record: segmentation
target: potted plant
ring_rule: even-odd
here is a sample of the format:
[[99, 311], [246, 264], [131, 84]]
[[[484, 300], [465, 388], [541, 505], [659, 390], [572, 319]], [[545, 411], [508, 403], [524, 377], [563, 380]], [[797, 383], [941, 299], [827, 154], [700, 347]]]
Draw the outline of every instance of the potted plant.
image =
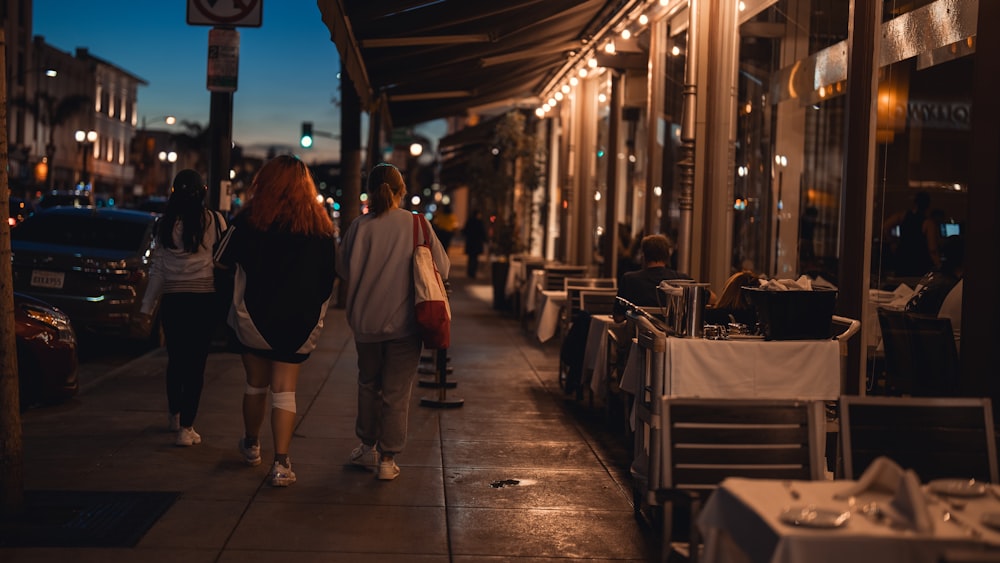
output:
[[494, 293], [494, 307], [498, 309], [509, 309], [504, 293], [511, 255], [521, 252], [527, 247], [527, 231], [519, 221], [518, 210], [522, 208], [522, 203], [531, 199], [527, 197], [540, 183], [540, 175], [536, 163], [536, 145], [534, 135], [527, 130], [525, 114], [515, 110], [504, 115], [497, 123], [489, 145], [472, 156], [467, 166], [467, 171], [473, 203], [481, 208], [490, 221], [490, 248]]

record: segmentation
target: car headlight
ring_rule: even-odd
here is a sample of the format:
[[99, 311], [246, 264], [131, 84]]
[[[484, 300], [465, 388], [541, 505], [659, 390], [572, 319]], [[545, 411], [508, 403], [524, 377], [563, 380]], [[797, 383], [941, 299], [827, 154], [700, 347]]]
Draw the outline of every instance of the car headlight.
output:
[[64, 313], [54, 309], [50, 309], [28, 304], [23, 304], [22, 308], [29, 317], [40, 322], [50, 326], [58, 332], [60, 340], [71, 342], [75, 342], [75, 334], [72, 329], [69, 317]]

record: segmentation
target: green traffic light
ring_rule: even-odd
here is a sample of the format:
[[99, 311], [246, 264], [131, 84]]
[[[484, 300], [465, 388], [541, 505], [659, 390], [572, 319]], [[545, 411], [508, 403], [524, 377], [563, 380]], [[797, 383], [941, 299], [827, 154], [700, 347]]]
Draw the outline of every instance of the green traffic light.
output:
[[313, 124], [310, 122], [302, 122], [301, 127], [300, 146], [304, 148], [310, 148], [313, 144], [313, 130], [312, 132]]

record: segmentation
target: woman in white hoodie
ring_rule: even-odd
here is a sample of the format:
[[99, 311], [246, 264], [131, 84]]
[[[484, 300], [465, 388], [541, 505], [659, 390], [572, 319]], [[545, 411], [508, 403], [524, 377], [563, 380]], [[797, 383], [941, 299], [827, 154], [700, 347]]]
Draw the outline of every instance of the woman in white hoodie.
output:
[[193, 429], [202, 391], [205, 367], [213, 333], [221, 320], [220, 309], [215, 296], [213, 249], [218, 234], [226, 229], [225, 220], [221, 214], [208, 210], [205, 205], [207, 186], [200, 174], [193, 170], [184, 169], [175, 176], [165, 212], [157, 224], [156, 245], [151, 257], [150, 282], [144, 297], [141, 312], [150, 316], [160, 296], [160, 314], [168, 356], [166, 379], [170, 429], [177, 432], [175, 444], [179, 446], [192, 446], [201, 442], [201, 436]]

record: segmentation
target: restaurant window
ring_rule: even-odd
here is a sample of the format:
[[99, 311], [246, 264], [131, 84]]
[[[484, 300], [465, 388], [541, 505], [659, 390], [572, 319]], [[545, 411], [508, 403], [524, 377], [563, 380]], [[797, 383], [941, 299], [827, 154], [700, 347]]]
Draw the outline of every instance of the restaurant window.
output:
[[664, 62], [664, 76], [662, 105], [657, 108], [658, 113], [656, 137], [658, 146], [651, 150], [661, 151], [659, 155], [662, 160], [662, 174], [659, 182], [655, 183], [652, 197], [657, 198], [656, 217], [659, 223], [659, 232], [667, 235], [676, 245], [680, 218], [679, 201], [681, 187], [680, 170], [677, 164], [680, 160], [681, 140], [681, 125], [683, 114], [683, 100], [685, 77], [685, 69], [687, 62], [687, 30], [676, 32], [668, 28], [668, 41], [659, 43], [666, 48], [662, 58]]
[[[947, 237], [962, 235], [966, 216], [971, 146], [971, 100], [975, 54], [976, 2], [958, 0], [916, 1], [896, 1], [883, 4], [883, 64], [878, 73], [875, 204], [872, 255], [873, 287], [888, 290], [898, 289], [902, 283], [911, 289], [931, 268], [941, 268], [955, 240]], [[910, 229], [898, 222], [920, 199], [927, 202], [923, 219], [927, 250], [912, 251], [907, 235]]]
[[734, 182], [734, 216], [731, 267], [782, 278], [794, 278], [803, 273], [820, 275], [836, 284], [839, 264], [839, 219], [841, 211], [846, 73], [846, 44], [850, 3], [833, 0], [782, 0], [759, 7], [757, 13], [741, 13]]
[[614, 157], [613, 151], [614, 147], [610, 137], [611, 71], [603, 71], [596, 80], [597, 112], [596, 144], [593, 148], [594, 153], [595, 173], [593, 177], [593, 181], [583, 193], [583, 197], [589, 200], [584, 202], [585, 208], [592, 210], [590, 220], [593, 227], [590, 243], [597, 253], [601, 252], [600, 240], [608, 233], [613, 232], [606, 218], [606, 203], [603, 198], [607, 195], [607, 180], [609, 159]]

